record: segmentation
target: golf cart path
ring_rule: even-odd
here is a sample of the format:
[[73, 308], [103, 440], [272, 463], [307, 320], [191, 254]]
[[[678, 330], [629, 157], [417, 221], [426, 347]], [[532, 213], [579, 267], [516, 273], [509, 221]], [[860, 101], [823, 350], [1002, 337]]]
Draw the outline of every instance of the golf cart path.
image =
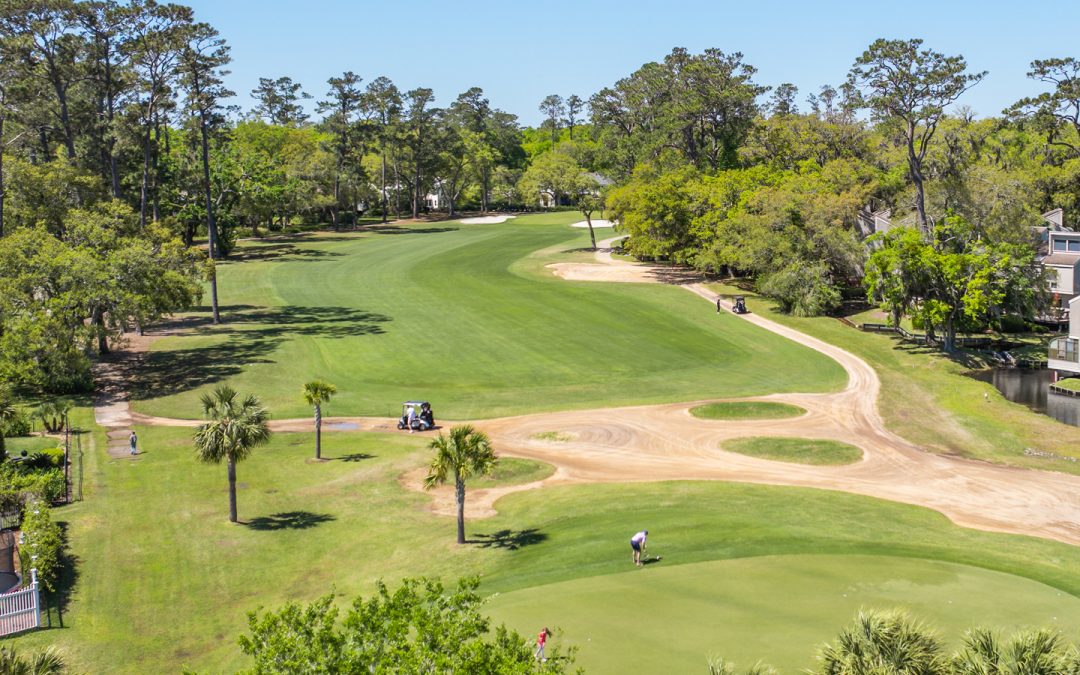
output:
[[[474, 422], [489, 435], [500, 454], [552, 463], [557, 471], [545, 481], [506, 487], [470, 490], [465, 509], [471, 518], [493, 515], [495, 501], [508, 494], [547, 486], [605, 482], [648, 482], [662, 480], [721, 480], [837, 490], [936, 509], [959, 525], [990, 531], [1038, 536], [1080, 546], [1080, 476], [1008, 467], [926, 452], [886, 429], [876, 405], [880, 384], [876, 372], [863, 360], [840, 348], [754, 314], [739, 317], [835, 359], [848, 374], [848, 383], [841, 392], [814, 394], [793, 393], [727, 400], [777, 401], [800, 406], [808, 412], [800, 417], [770, 420], [707, 420], [689, 414], [692, 407], [711, 401], [534, 414]], [[594, 263], [556, 263], [548, 267], [566, 280], [678, 284], [714, 304], [718, 301], [730, 311], [730, 304], [705, 287], [696, 273], [671, 267], [633, 263], [613, 258], [609, 247], [618, 237], [602, 241]], [[863, 449], [863, 460], [846, 466], [812, 466], [765, 460], [723, 451], [720, 445], [731, 438], [773, 436], [838, 440]], [[325, 418], [323, 430], [391, 431], [396, 421], [391, 418]], [[431, 491], [435, 512], [449, 515], [455, 512], [453, 490], [446, 488]], [[312, 418], [273, 420], [270, 427], [278, 431], [311, 431]], [[167, 419], [129, 413], [134, 423], [193, 426], [199, 421]], [[399, 477], [404, 486], [422, 491], [423, 468]], [[567, 441], [543, 440], [553, 432], [563, 436]]]

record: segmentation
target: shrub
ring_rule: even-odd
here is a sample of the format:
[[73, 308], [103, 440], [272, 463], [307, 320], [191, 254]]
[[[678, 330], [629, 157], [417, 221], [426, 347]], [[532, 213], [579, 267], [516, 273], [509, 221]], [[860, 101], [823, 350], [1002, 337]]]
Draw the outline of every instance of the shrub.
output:
[[0, 432], [5, 437], [22, 437], [29, 436], [31, 432], [31, 419], [29, 413], [23, 409], [18, 409], [13, 417], [0, 426]]
[[1003, 333], [1024, 333], [1027, 329], [1027, 323], [1022, 316], [1007, 314], [1001, 317], [999, 321], [999, 330]]
[[39, 582], [48, 591], [54, 591], [59, 571], [63, 539], [60, 527], [52, 520], [50, 508], [43, 502], [35, 500], [27, 504], [21, 529], [22, 540], [19, 548], [22, 568], [26, 570], [36, 568]]
[[63, 471], [59, 469], [36, 470], [8, 462], [0, 470], [0, 493], [12, 493], [20, 495], [24, 503], [36, 499], [50, 503], [58, 501], [64, 496], [66, 489], [66, 481]]
[[829, 278], [828, 266], [822, 263], [810, 264], [798, 262], [790, 265], [779, 271], [770, 273], [762, 277], [758, 287], [761, 292], [777, 300], [780, 304], [782, 311], [797, 316], [816, 316], [828, 313], [841, 305], [841, 296], [839, 291]]
[[63, 448], [58, 447], [56, 448], [51, 448], [35, 452], [21, 463], [21, 469], [26, 470], [61, 469], [64, 467], [65, 457], [65, 452]]

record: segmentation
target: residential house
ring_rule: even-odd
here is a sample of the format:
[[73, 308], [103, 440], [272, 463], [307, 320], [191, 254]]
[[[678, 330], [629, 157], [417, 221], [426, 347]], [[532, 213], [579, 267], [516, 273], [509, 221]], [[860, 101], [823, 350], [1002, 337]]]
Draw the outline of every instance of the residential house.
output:
[[[569, 206], [571, 202], [568, 195], [560, 195], [557, 201], [554, 191], [550, 190], [541, 190], [539, 198], [539, 207], [545, 209], [557, 206]], [[587, 172], [586, 175], [597, 187], [589, 191], [592, 195], [597, 195], [601, 194], [603, 190], [614, 184], [614, 181], [606, 176], [595, 172]]]
[[1043, 215], [1048, 225], [1034, 229], [1039, 262], [1047, 272], [1048, 288], [1053, 295], [1051, 310], [1063, 318], [1072, 315], [1069, 311], [1071, 300], [1080, 293], [1080, 232], [1074, 232], [1063, 226], [1062, 209], [1055, 209]]
[[1080, 296], [1074, 296], [1069, 302], [1069, 326], [1068, 335], [1050, 340], [1048, 352], [1048, 368], [1055, 371], [1076, 374], [1080, 374]]

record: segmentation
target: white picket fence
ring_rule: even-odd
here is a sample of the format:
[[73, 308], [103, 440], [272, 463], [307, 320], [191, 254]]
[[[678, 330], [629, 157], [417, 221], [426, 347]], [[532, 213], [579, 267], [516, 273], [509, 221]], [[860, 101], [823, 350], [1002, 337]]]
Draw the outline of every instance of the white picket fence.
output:
[[33, 629], [40, 627], [40, 598], [36, 573], [36, 569], [31, 569], [31, 576], [32, 582], [28, 587], [12, 592], [0, 595], [0, 637]]

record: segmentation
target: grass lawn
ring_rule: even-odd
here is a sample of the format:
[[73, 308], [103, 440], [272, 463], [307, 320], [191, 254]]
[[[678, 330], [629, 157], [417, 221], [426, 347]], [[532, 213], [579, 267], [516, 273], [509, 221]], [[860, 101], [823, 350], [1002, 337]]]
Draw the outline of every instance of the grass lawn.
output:
[[796, 417], [806, 413], [805, 409], [794, 405], [771, 402], [722, 402], [702, 405], [690, 409], [690, 413], [696, 417], [707, 419], [727, 420], [732, 419], [774, 419]]
[[473, 419], [547, 410], [585, 408], [796, 391], [836, 390], [846, 382], [840, 366], [815, 352], [731, 317], [710, 312], [710, 305], [681, 289], [657, 285], [578, 283], [562, 281], [543, 268], [546, 262], [587, 245], [587, 233], [565, 227], [581, 214], [559, 213], [524, 216], [499, 225], [463, 225], [455, 222], [381, 227], [365, 232], [314, 235], [243, 244], [235, 261], [222, 264], [219, 273], [224, 326], [203, 324], [190, 335], [160, 339], [136, 378], [136, 409], [145, 413], [188, 418], [197, 416], [199, 394], [225, 380], [242, 392], [258, 392], [276, 417], [300, 417], [311, 413], [298, 392], [305, 381], [320, 377], [338, 385], [339, 393], [323, 412], [332, 415], [398, 415], [402, 400], [419, 397], [431, 401], [438, 418]]
[[5, 438], [5, 447], [9, 456], [14, 457], [19, 455], [23, 451], [27, 451], [29, 455], [38, 451], [55, 448], [62, 446], [62, 441], [55, 438], [45, 437], [35, 435], [24, 437], [15, 437]]
[[1080, 377], [1073, 377], [1060, 380], [1058, 382], [1054, 383], [1057, 387], [1071, 391], [1080, 391]]
[[[312, 434], [280, 434], [238, 466], [240, 526], [228, 524], [225, 467], [196, 464], [190, 445], [190, 429], [138, 428], [146, 454], [136, 461], [107, 459], [100, 429], [85, 459], [85, 500], [55, 511], [66, 527], [74, 559], [73, 576], [64, 582], [63, 627], [18, 637], [13, 644], [28, 649], [56, 643], [80, 672], [177, 672], [185, 667], [222, 673], [247, 666], [234, 641], [246, 629], [246, 613], [259, 606], [276, 607], [289, 600], [308, 601], [333, 590], [345, 598], [371, 591], [375, 580], [428, 574], [450, 580], [466, 574], [481, 574], [484, 592], [501, 594], [579, 579], [596, 579], [599, 589], [629, 567], [628, 537], [643, 526], [649, 529], [652, 552], [664, 555], [662, 563], [637, 572], [675, 574], [657, 593], [678, 583], [677, 569], [693, 563], [732, 561], [733, 579], [760, 566], [782, 566], [761, 556], [852, 555], [902, 558], [896, 588], [939, 572], [928, 560], [1002, 572], [992, 598], [1022, 621], [1028, 608], [1058, 598], [1053, 615], [1066, 622], [1080, 592], [1080, 549], [1042, 540], [962, 529], [929, 510], [846, 494], [813, 490], [705, 482], [572, 486], [524, 492], [500, 500], [496, 518], [466, 522], [470, 546], [454, 545], [454, 518], [434, 516], [426, 507], [429, 497], [403, 489], [397, 478], [429, 460], [424, 440], [407, 434], [324, 433], [324, 463], [311, 462]], [[737, 616], [777, 649], [761, 655], [782, 663], [792, 622], [785, 604], [757, 594], [770, 578], [765, 574], [757, 584], [703, 590], [699, 603], [716, 603], [715, 611], [698, 617]], [[844, 571], [866, 566], [857, 560], [840, 567], [819, 593], [806, 561], [793, 560], [787, 588], [798, 581], [812, 597], [798, 606], [799, 620], [823, 638], [833, 634], [854, 606], [883, 597], [878, 572], [851, 579], [849, 597], [835, 607], [824, 600]], [[571, 629], [587, 619], [581, 603], [550, 612], [541, 606], [514, 626], [530, 636], [546, 623]], [[954, 626], [988, 620], [978, 592], [955, 608]], [[719, 622], [715, 634], [693, 644], [695, 666], [727, 646]], [[672, 659], [683, 659], [690, 646], [672, 642]], [[802, 642], [792, 642], [791, 657], [807, 655]], [[674, 592], [666, 612], [678, 611], [679, 594]], [[623, 648], [633, 652], [637, 636], [630, 632]], [[1036, 581], [1063, 592], [1060, 597], [1031, 583]], [[582, 652], [582, 663], [595, 663], [599, 657]], [[87, 411], [79, 410], [75, 420], [85, 426]], [[743, 650], [724, 654], [742, 659]]]
[[862, 459], [862, 450], [852, 445], [838, 441], [775, 437], [754, 437], [729, 440], [722, 445], [723, 449], [732, 452], [766, 459], [812, 465], [838, 465], [854, 463]]
[[[779, 314], [771, 301], [732, 286], [716, 284], [712, 288], [721, 293], [746, 295], [751, 311], [841, 347], [863, 358], [877, 371], [882, 383], [879, 407], [888, 427], [908, 440], [932, 451], [981, 459], [1011, 465], [1080, 474], [1080, 464], [1051, 456], [1080, 457], [1080, 428], [1066, 425], [1032, 411], [1025, 406], [1007, 401], [992, 385], [969, 376], [972, 372], [990, 367], [978, 353], [963, 350], [951, 356], [934, 349], [904, 341], [892, 335], [863, 333], [829, 317], [801, 318]], [[1047, 455], [1024, 453], [1029, 447]]]
[[545, 623], [559, 625], [551, 645], [579, 647], [577, 663], [590, 673], [658, 672], [704, 673], [708, 658], [719, 656], [735, 663], [740, 673], [759, 660], [793, 674], [814, 666], [815, 649], [831, 638], [861, 610], [902, 608], [936, 626], [951, 648], [958, 648], [961, 635], [974, 624], [991, 625], [1010, 632], [1032, 626], [1051, 625], [1074, 637], [1080, 630], [1080, 600], [1051, 587], [1010, 575], [952, 563], [885, 556], [790, 555], [748, 558], [669, 566], [665, 554], [659, 562], [615, 574], [536, 587], [500, 595], [489, 603], [492, 618], [528, 635]]

